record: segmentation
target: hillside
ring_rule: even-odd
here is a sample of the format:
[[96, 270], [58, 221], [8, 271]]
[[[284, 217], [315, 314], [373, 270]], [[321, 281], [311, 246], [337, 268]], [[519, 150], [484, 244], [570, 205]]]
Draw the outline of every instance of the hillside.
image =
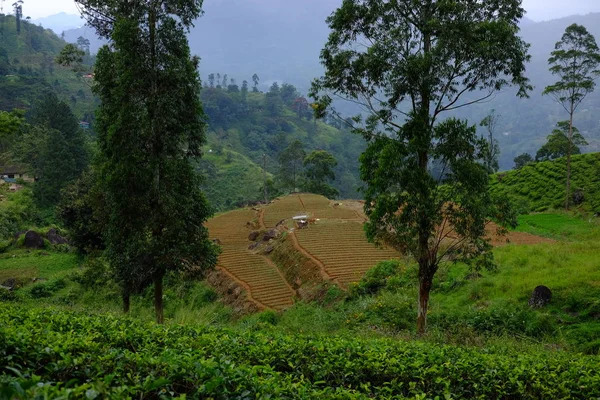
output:
[[[257, 2], [236, 2], [235, 7], [225, 7], [222, 1], [205, 2], [205, 15], [198, 20], [189, 36], [192, 52], [202, 58], [200, 69], [204, 80], [213, 72], [227, 73], [231, 76], [249, 78], [256, 72], [261, 78], [260, 89], [266, 91], [274, 81], [292, 83], [305, 93], [313, 78], [322, 74], [319, 55], [329, 33], [324, 19], [340, 4], [337, 0], [307, 0], [301, 3], [284, 3], [274, 0]], [[477, 125], [492, 108], [500, 115], [496, 135], [501, 145], [500, 164], [501, 169], [510, 169], [515, 156], [524, 152], [534, 154], [545, 141], [557, 122], [566, 119], [563, 109], [549, 97], [541, 94], [545, 86], [556, 81], [548, 69], [547, 59], [566, 27], [573, 23], [583, 24], [600, 41], [600, 13], [590, 13], [586, 15], [575, 15], [543, 22], [523, 21], [521, 37], [531, 45], [530, 52], [532, 59], [526, 70], [534, 89], [529, 99], [517, 99], [515, 90], [509, 89], [497, 94], [491, 99], [481, 104], [466, 108], [454, 114]], [[600, 91], [596, 90], [582, 105], [575, 116], [575, 124], [591, 145], [583, 151], [600, 151], [600, 132], [594, 116], [600, 112]], [[83, 27], [77, 30], [66, 32], [67, 40], [72, 41], [83, 35], [92, 41], [96, 49], [100, 45], [91, 29]], [[349, 103], [340, 103], [336, 106], [346, 115], [353, 115], [361, 111]], [[270, 23], [257, 25], [255, 21], [266, 21]]]
[[[564, 206], [565, 197], [566, 157], [552, 161], [538, 162], [526, 166], [520, 169], [501, 173], [492, 176], [491, 189], [494, 193], [510, 198], [517, 204], [522, 213], [543, 211], [554, 208], [559, 209]], [[575, 155], [572, 159], [572, 183], [573, 193], [582, 198], [576, 206], [580, 210], [596, 213], [600, 211], [600, 153], [592, 153], [593, 154]]]
[[[403, 255], [391, 248], [377, 247], [367, 241], [363, 228], [364, 216], [361, 201], [331, 201], [324, 197], [312, 194], [301, 193], [278, 198], [266, 205], [236, 210], [215, 216], [207, 223], [212, 239], [221, 244], [223, 252], [219, 260], [219, 269], [226, 274], [221, 277], [244, 289], [252, 309], [272, 309], [279, 310], [291, 307], [295, 299], [310, 300], [324, 287], [335, 286], [345, 290], [351, 289], [363, 279], [369, 270], [382, 261], [395, 260], [405, 265], [410, 263]], [[547, 239], [522, 232], [514, 232], [505, 237], [496, 237], [490, 228], [488, 233], [495, 247], [510, 243], [517, 245], [544, 243]], [[303, 227], [297, 226], [292, 217], [304, 215], [311, 222]]]
[[[206, 188], [209, 193], [219, 193], [220, 197], [210, 196], [218, 209], [231, 209], [231, 204], [242, 204], [249, 201], [261, 200], [263, 196], [260, 189], [263, 185], [263, 178], [257, 173], [266, 161], [266, 169], [272, 176], [277, 186], [280, 169], [280, 155], [284, 149], [296, 140], [301, 142], [307, 155], [314, 150], [327, 150], [337, 159], [337, 165], [334, 169], [336, 178], [332, 185], [338, 189], [342, 198], [356, 198], [361, 197], [357, 190], [362, 184], [359, 178], [359, 157], [366, 144], [361, 137], [314, 119], [307, 103], [304, 109], [294, 111], [295, 103], [298, 99], [305, 99], [294, 86], [286, 84], [281, 86], [275, 85], [266, 93], [248, 91], [244, 93], [241, 87], [243, 83], [230, 76], [227, 84], [222, 85], [219, 79], [213, 87], [210, 82], [205, 82], [201, 97], [209, 128], [208, 145], [205, 152], [206, 158], [200, 163], [209, 176], [228, 176], [232, 179], [226, 183], [223, 179], [218, 190], [208, 179]], [[248, 158], [233, 157], [237, 153]], [[276, 193], [271, 193], [269, 198], [273, 198]]]
[[85, 72], [76, 73], [69, 69], [56, 64], [55, 58], [67, 43], [50, 30], [35, 25], [26, 21], [21, 21], [21, 33], [16, 32], [16, 19], [12, 16], [0, 15], [0, 93], [0, 110], [11, 110], [15, 108], [28, 109], [47, 92], [54, 92], [62, 100], [67, 102], [77, 117], [88, 122], [92, 122], [95, 103], [90, 84], [83, 76]]

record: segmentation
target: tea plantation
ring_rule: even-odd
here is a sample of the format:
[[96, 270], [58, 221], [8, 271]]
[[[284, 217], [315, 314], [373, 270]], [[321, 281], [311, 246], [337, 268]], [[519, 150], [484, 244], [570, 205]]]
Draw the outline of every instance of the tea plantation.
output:
[[[560, 208], [564, 206], [565, 196], [566, 158], [561, 158], [556, 160], [529, 164], [518, 170], [499, 173], [492, 177], [492, 191], [508, 197], [520, 206], [521, 213], [544, 211], [553, 208]], [[586, 211], [600, 212], [600, 153], [572, 156], [572, 189], [574, 193], [574, 197], [571, 202], [577, 207]]]
[[191, 326], [162, 326], [105, 315], [92, 316], [68, 312], [3, 304], [0, 308], [0, 363], [3, 367], [0, 383], [0, 399], [45, 398], [211, 398], [215, 399], [318, 398], [352, 399], [373, 398], [566, 398], [594, 398], [600, 396], [600, 361], [597, 357], [581, 356], [558, 352], [504, 354], [491, 349], [487, 351], [385, 339], [352, 339], [335, 336], [286, 335], [265, 329], [258, 331], [239, 331]]

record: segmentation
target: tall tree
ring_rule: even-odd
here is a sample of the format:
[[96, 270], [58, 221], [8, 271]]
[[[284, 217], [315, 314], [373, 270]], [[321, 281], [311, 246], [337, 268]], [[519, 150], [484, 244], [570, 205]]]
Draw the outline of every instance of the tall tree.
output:
[[200, 59], [191, 56], [186, 35], [192, 23], [201, 13], [201, 0], [182, 0], [175, 2], [164, 0], [135, 1], [115, 0], [77, 0], [83, 14], [99, 34], [111, 42], [100, 49], [97, 58], [94, 90], [101, 100], [97, 121], [102, 162], [101, 173], [108, 212], [106, 242], [108, 258], [122, 289], [125, 310], [127, 310], [130, 294], [150, 284], [154, 284], [154, 303], [157, 322], [163, 323], [163, 281], [166, 273], [200, 274], [215, 265], [218, 251], [209, 239], [204, 223], [211, 213], [200, 187], [200, 179], [191, 162], [200, 157], [205, 139], [204, 116], [199, 99], [200, 81], [197, 70]]
[[335, 174], [333, 170], [337, 165], [337, 161], [333, 155], [324, 150], [316, 150], [305, 156], [303, 163], [305, 171], [305, 177], [304, 190], [308, 192], [319, 194], [329, 198], [336, 198], [339, 194], [338, 190], [329, 185], [329, 182], [335, 180]]
[[22, 6], [24, 2], [23, 0], [17, 0], [16, 2], [12, 4], [14, 10], [16, 21], [16, 29], [18, 34], [20, 34], [21, 30], [21, 22], [23, 14], [22, 11]]
[[77, 45], [81, 50], [85, 52], [86, 56], [90, 54], [90, 41], [82, 36], [79, 36], [77, 39]]
[[280, 115], [283, 109], [283, 102], [281, 97], [280, 88], [276, 81], [274, 82], [270, 88], [269, 92], [266, 93], [265, 98], [265, 108], [271, 116], [275, 117]]
[[[311, 94], [317, 101], [314, 107], [317, 114], [323, 117], [334, 95], [358, 103], [369, 113], [365, 121], [359, 115], [354, 119], [355, 131], [368, 139], [368, 148], [361, 158], [361, 177], [367, 184], [365, 192], [365, 211], [369, 218], [365, 230], [370, 241], [385, 241], [413, 257], [419, 265], [419, 288], [417, 330], [419, 334], [425, 333], [428, 303], [434, 275], [443, 260], [465, 260], [477, 268], [493, 266], [489, 242], [484, 237], [486, 223], [490, 217], [503, 217], [502, 222], [514, 222], [507, 208], [490, 199], [487, 170], [480, 164], [487, 143], [477, 136], [475, 127], [454, 119], [441, 120], [444, 113], [490, 97], [496, 91], [511, 84], [518, 86], [520, 95], [525, 97], [530, 85], [524, 75], [528, 46], [518, 35], [518, 23], [524, 13], [520, 0], [475, 1], [471, 0], [344, 0], [341, 7], [326, 20], [332, 31], [320, 57], [326, 74], [313, 83]], [[440, 183], [431, 176], [428, 169], [430, 162], [438, 160], [448, 169]]]
[[573, 148], [573, 124], [574, 114], [578, 107], [583, 101], [595, 88], [595, 80], [600, 74], [600, 50], [593, 35], [589, 33], [583, 25], [571, 24], [565, 31], [560, 41], [556, 43], [555, 48], [548, 61], [552, 74], [557, 75], [560, 80], [554, 84], [546, 87], [543, 94], [552, 96], [565, 110], [569, 116], [566, 187], [565, 204], [565, 209], [569, 209], [571, 194], [571, 156]]
[[36, 199], [41, 206], [47, 207], [56, 205], [60, 199], [60, 193], [61, 189], [78, 178], [88, 165], [89, 161], [89, 150], [85, 134], [80, 127], [68, 104], [60, 100], [53, 94], [48, 94], [36, 104], [32, 111], [32, 126], [26, 133], [19, 145], [19, 153], [22, 161], [30, 164], [37, 179], [34, 188], [34, 192]]
[[487, 132], [487, 140], [488, 144], [486, 154], [484, 154], [484, 164], [489, 174], [498, 172], [499, 167], [498, 158], [499, 158], [500, 150], [498, 140], [494, 136], [500, 116], [492, 109], [486, 117], [480, 122], [480, 126], [485, 128]]
[[246, 102], [247, 98], [248, 90], [248, 83], [245, 79], [242, 83], [241, 94], [241, 98], [243, 102]]
[[258, 85], [260, 80], [259, 76], [255, 73], [252, 77], [253, 85], [252, 91], [256, 93], [260, 90], [258, 90]]
[[303, 161], [306, 155], [303, 144], [299, 140], [295, 140], [279, 154], [280, 172], [280, 176], [283, 186], [287, 188], [291, 192], [296, 191], [299, 185], [299, 180], [302, 170]]
[[215, 79], [215, 75], [214, 73], [210, 73], [208, 77], [209, 86], [210, 88], [214, 88]]
[[515, 164], [514, 169], [518, 170], [527, 165], [532, 163], [534, 161], [531, 155], [527, 153], [524, 153], [514, 158], [514, 160], [513, 160]]
[[0, 111], [0, 163], [6, 162], [10, 157], [4, 155], [3, 153], [11, 147], [14, 143], [22, 126], [26, 123], [24, 118], [25, 112], [22, 110], [13, 110], [12, 112]]
[[[536, 161], [546, 161], [566, 156], [581, 153], [579, 146], [584, 146], [588, 144], [584, 137], [581, 135], [576, 127], [571, 125], [569, 121], [561, 121], [548, 137], [546, 143], [540, 148], [536, 154]], [[571, 132], [571, 138], [569, 138], [569, 132]]]

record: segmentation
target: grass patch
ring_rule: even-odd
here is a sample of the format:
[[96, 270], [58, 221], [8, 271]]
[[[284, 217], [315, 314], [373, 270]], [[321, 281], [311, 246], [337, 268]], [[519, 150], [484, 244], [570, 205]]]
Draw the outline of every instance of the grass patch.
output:
[[600, 237], [600, 227], [597, 218], [585, 218], [581, 216], [576, 216], [565, 213], [543, 213], [539, 214], [522, 215], [518, 217], [518, 225], [516, 230], [526, 232], [540, 236], [548, 237], [560, 240], [579, 240], [594, 239]]
[[0, 255], [0, 278], [5, 277], [10, 278], [23, 276], [50, 279], [63, 277], [79, 265], [79, 260], [78, 256], [72, 253], [52, 252], [48, 251], [16, 250]]

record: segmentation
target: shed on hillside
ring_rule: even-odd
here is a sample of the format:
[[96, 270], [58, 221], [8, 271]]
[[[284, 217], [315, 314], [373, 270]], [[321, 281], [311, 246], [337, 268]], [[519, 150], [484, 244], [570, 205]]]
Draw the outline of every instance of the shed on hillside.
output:
[[26, 167], [20, 166], [12, 165], [10, 166], [0, 166], [0, 179], [5, 183], [14, 183], [18, 179], [22, 179], [27, 182], [33, 182], [34, 178], [29, 175]]

